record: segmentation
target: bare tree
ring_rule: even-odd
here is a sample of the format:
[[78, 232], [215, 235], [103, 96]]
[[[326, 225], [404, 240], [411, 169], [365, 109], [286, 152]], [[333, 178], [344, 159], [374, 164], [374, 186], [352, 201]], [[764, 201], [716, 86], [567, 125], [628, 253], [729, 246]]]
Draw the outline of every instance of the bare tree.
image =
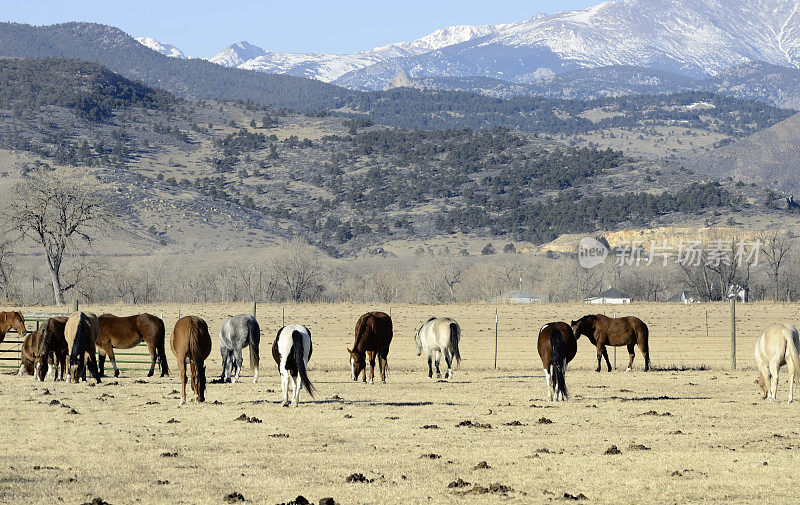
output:
[[88, 242], [93, 241], [92, 233], [99, 226], [107, 222], [108, 214], [104, 201], [100, 195], [97, 181], [80, 172], [72, 170], [59, 170], [51, 172], [38, 173], [15, 188], [14, 193], [17, 197], [12, 208], [5, 211], [9, 224], [41, 246], [47, 262], [53, 288], [55, 304], [64, 305], [64, 293], [74, 287], [74, 283], [64, 284], [62, 278], [62, 265], [67, 251], [75, 247], [75, 238], [81, 238]]
[[[9, 285], [13, 271], [13, 265], [11, 261], [13, 254], [12, 248], [13, 240], [5, 238], [0, 238], [0, 291], [7, 299], [9, 291]], [[2, 234], [0, 237], [4, 236], [6, 234]]]
[[274, 266], [277, 277], [287, 290], [288, 297], [294, 301], [314, 300], [321, 294], [324, 288], [322, 284], [323, 270], [319, 252], [301, 240], [295, 238], [275, 260]]
[[766, 260], [768, 268], [774, 284], [774, 301], [779, 301], [780, 297], [781, 285], [780, 278], [781, 270], [784, 266], [792, 247], [792, 239], [785, 234], [777, 230], [761, 234], [760, 239], [762, 243], [761, 254]]

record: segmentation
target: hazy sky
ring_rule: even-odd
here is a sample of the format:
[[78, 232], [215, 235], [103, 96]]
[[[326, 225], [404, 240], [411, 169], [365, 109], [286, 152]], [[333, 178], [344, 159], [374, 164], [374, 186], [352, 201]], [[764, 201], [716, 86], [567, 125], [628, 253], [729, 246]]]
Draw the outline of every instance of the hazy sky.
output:
[[233, 42], [244, 40], [273, 51], [346, 53], [423, 36], [441, 27], [460, 24], [491, 24], [525, 20], [540, 12], [551, 14], [565, 10], [580, 9], [596, 4], [601, 0], [403, 0], [385, 1], [333, 0], [231, 1], [111, 0], [0, 0], [0, 20], [40, 25], [72, 21], [90, 21], [116, 26], [134, 36], [148, 36], [176, 45], [190, 56], [207, 57]]

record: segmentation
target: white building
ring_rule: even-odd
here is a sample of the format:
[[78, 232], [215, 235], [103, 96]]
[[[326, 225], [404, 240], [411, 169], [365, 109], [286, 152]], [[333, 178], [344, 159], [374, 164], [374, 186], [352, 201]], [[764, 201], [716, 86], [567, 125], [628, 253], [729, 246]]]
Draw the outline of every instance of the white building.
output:
[[628, 295], [614, 288], [610, 288], [593, 297], [586, 298], [584, 303], [599, 304], [627, 304], [631, 303], [631, 297]]

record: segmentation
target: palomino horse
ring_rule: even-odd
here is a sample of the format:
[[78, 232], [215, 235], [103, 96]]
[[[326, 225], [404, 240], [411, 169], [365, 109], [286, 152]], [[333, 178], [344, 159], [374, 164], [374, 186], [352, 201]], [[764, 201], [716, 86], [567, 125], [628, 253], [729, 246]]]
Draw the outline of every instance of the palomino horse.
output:
[[25, 322], [21, 312], [15, 311], [17, 312], [0, 312], [0, 343], [2, 343], [8, 330], [14, 330], [21, 335], [23, 338], [27, 332], [24, 324]]
[[113, 349], [117, 348], [126, 349], [132, 348], [142, 342], [146, 342], [151, 358], [151, 367], [147, 375], [149, 377], [153, 375], [157, 356], [160, 364], [162, 377], [168, 374], [168, 365], [165, 350], [165, 329], [163, 321], [154, 315], [144, 313], [126, 317], [120, 317], [110, 314], [104, 314], [98, 317], [100, 332], [96, 345], [100, 356], [99, 361], [100, 376], [104, 375], [104, 367], [106, 355], [110, 358], [114, 371], [114, 376], [118, 377], [119, 373]]
[[223, 322], [219, 335], [219, 341], [222, 360], [222, 370], [221, 381], [237, 383], [242, 366], [242, 350], [245, 346], [249, 346], [250, 360], [250, 366], [254, 374], [253, 383], [257, 382], [259, 371], [259, 359], [260, 328], [255, 317], [248, 314], [241, 314], [229, 317]]
[[452, 364], [453, 358], [460, 364], [459, 344], [461, 331], [457, 322], [450, 318], [442, 317], [440, 318], [431, 318], [418, 329], [415, 335], [415, 340], [418, 356], [425, 352], [427, 359], [429, 371], [429, 378], [433, 376], [432, 361], [435, 354], [436, 377], [441, 378], [440, 368], [439, 368], [441, 356], [444, 355], [447, 366], [445, 378], [452, 378]]
[[370, 369], [370, 384], [374, 383], [375, 354], [378, 354], [382, 383], [386, 382], [387, 358], [390, 344], [393, 336], [392, 323], [390, 316], [382, 312], [368, 312], [360, 317], [355, 328], [355, 340], [353, 348], [348, 350], [350, 357], [352, 379], [356, 381], [363, 370], [364, 376], [364, 382], [366, 382], [366, 361], [365, 356], [369, 355]]
[[81, 378], [85, 379], [86, 365], [98, 384], [101, 382], [96, 360], [95, 345], [99, 332], [99, 327], [96, 314], [77, 311], [68, 318], [65, 328], [64, 334], [69, 350], [69, 358], [68, 381], [78, 383]]
[[171, 340], [171, 347], [177, 359], [181, 380], [181, 398], [179, 406], [186, 403], [186, 386], [187, 380], [186, 361], [189, 361], [192, 375], [191, 386], [196, 395], [197, 402], [205, 402], [206, 379], [204, 362], [210, 354], [212, 346], [207, 324], [203, 319], [195, 316], [186, 316], [178, 320], [174, 328]]
[[756, 363], [759, 370], [759, 384], [762, 390], [762, 397], [775, 400], [780, 366], [788, 365], [791, 375], [788, 400], [790, 404], [793, 400], [793, 388], [795, 377], [800, 377], [800, 357], [797, 352], [800, 348], [800, 337], [796, 328], [789, 324], [777, 324], [768, 327], [756, 343], [755, 350]]
[[[65, 337], [65, 329], [68, 317], [54, 317], [47, 320], [41, 328], [41, 339], [39, 348], [36, 354], [37, 358], [34, 367], [34, 376], [40, 381], [44, 381], [49, 370], [48, 364], [52, 355], [54, 364], [57, 364], [56, 371], [60, 370], [60, 379], [64, 380], [67, 369], [66, 362], [67, 356], [69, 352], [69, 347]], [[54, 376], [54, 380], [58, 380], [57, 372]]]
[[312, 354], [311, 332], [303, 325], [293, 324], [281, 328], [278, 332], [272, 348], [273, 357], [278, 367], [281, 377], [282, 398], [284, 407], [289, 405], [288, 390], [290, 381], [293, 389], [292, 398], [292, 407], [298, 407], [300, 389], [304, 386], [313, 399], [314, 393], [314, 388], [307, 375], [307, 364]]
[[634, 359], [634, 346], [638, 345], [645, 362], [644, 371], [649, 371], [649, 346], [648, 341], [649, 331], [647, 325], [638, 318], [631, 316], [611, 318], [601, 314], [584, 316], [576, 321], [572, 321], [571, 324], [576, 340], [582, 335], [586, 335], [590, 341], [597, 349], [597, 372], [601, 371], [601, 358], [605, 358], [609, 373], [612, 369], [605, 346], [627, 346], [629, 353], [629, 363], [626, 371], [631, 371]]
[[547, 385], [548, 400], [565, 401], [568, 397], [565, 376], [568, 363], [576, 356], [577, 346], [576, 339], [571, 326], [563, 322], [551, 322], [541, 328], [538, 338], [538, 351], [541, 358]]

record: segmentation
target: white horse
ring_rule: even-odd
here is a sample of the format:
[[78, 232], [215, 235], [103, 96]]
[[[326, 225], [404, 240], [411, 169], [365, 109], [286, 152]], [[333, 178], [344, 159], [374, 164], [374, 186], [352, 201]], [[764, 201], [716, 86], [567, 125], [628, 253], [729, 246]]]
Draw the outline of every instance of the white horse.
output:
[[759, 384], [762, 390], [762, 397], [775, 400], [780, 366], [788, 365], [791, 375], [788, 400], [790, 404], [793, 400], [793, 388], [795, 377], [800, 377], [800, 356], [797, 355], [800, 348], [800, 337], [796, 328], [789, 324], [777, 324], [768, 327], [756, 343], [755, 352], [756, 363], [759, 370]]
[[432, 360], [435, 353], [436, 377], [441, 378], [439, 367], [441, 356], [444, 355], [447, 366], [445, 378], [452, 378], [452, 365], [453, 357], [460, 364], [459, 342], [461, 333], [460, 327], [456, 321], [450, 318], [431, 318], [418, 329], [415, 335], [418, 357], [424, 351], [427, 356], [429, 371], [429, 377], [432, 377]]
[[293, 393], [292, 398], [294, 407], [298, 407], [300, 389], [305, 386], [310, 396], [314, 397], [314, 389], [307, 375], [306, 368], [312, 353], [311, 333], [305, 326], [295, 324], [285, 326], [279, 330], [273, 345], [272, 352], [281, 376], [283, 406], [289, 406], [288, 390], [290, 381], [292, 383]]

